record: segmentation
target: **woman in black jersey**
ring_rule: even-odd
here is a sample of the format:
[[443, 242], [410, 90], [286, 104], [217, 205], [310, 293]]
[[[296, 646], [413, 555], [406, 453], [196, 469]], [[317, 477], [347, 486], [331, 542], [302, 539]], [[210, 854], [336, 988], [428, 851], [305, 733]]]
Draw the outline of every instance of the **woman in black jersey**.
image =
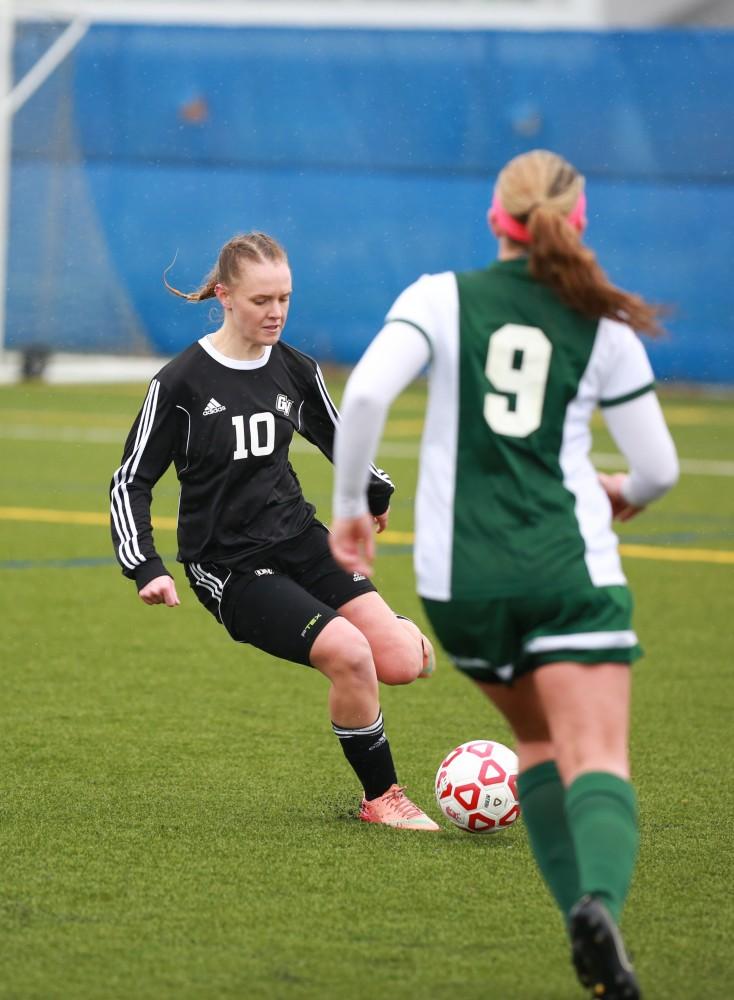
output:
[[[285, 250], [268, 235], [256, 232], [234, 237], [222, 248], [216, 265], [200, 289], [187, 295], [169, 286], [174, 293], [194, 302], [216, 297], [223, 310], [223, 325], [176, 356], [154, 378], [126, 442], [122, 462], [111, 483], [112, 535], [118, 560], [145, 604], [179, 605], [176, 585], [154, 547], [150, 511], [153, 487], [173, 461], [181, 487], [178, 523], [178, 558], [197, 597], [237, 641], [249, 643], [281, 658], [313, 666], [328, 678], [331, 720], [346, 757], [365, 788], [359, 818], [406, 829], [437, 830], [437, 825], [407, 798], [397, 779], [379, 705], [378, 682], [405, 684], [432, 671], [431, 646], [412, 622], [396, 617], [364, 575], [342, 571], [330, 553], [326, 530], [303, 495], [287, 453], [295, 430], [331, 459], [337, 414], [315, 361], [281, 341], [291, 299], [291, 274]], [[368, 502], [378, 533], [386, 527], [393, 486], [386, 474], [372, 466]]]

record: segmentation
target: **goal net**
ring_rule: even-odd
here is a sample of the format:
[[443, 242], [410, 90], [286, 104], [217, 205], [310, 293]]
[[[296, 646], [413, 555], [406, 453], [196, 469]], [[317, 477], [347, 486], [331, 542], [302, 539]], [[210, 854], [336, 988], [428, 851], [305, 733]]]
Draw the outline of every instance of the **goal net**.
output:
[[[275, 204], [304, 188], [298, 173], [299, 132], [310, 126], [275, 115], [272, 136], [256, 137], [263, 153], [227, 147], [226, 122], [212, 127], [211, 76], [201, 58], [201, 46], [211, 46], [211, 67], [233, 86], [231, 116], [248, 116], [257, 132], [263, 123], [247, 106], [265, 98], [247, 75], [258, 45], [257, 37], [239, 43], [230, 29], [286, 29], [281, 43], [268, 34], [268, 43], [297, 74], [283, 86], [298, 87], [298, 67], [287, 51], [300, 48], [299, 29], [402, 28], [457, 28], [498, 24], [531, 25], [540, 10], [559, 20], [578, 18], [579, 0], [460, 0], [456, 3], [325, 0], [271, 0], [267, 3], [240, 0], [150, 0], [0, 0], [0, 28], [6, 41], [6, 87], [0, 89], [5, 144], [0, 143], [0, 261], [6, 273], [5, 318], [0, 307], [0, 348], [24, 350], [37, 345], [51, 350], [119, 354], [170, 353], [201, 332], [202, 314], [173, 302], [162, 292], [161, 273], [179, 251], [172, 281], [193, 288], [211, 265], [216, 248], [237, 229], [280, 226], [275, 235], [289, 235], [289, 207], [282, 218], [258, 208], [257, 197]], [[304, 347], [328, 356], [333, 348], [319, 332], [317, 320]], [[267, 145], [289, 137], [296, 157], [271, 157]], [[323, 197], [336, 181], [333, 151], [326, 151]], [[233, 171], [238, 170], [251, 201], [232, 200]], [[219, 221], [217, 207], [226, 198], [232, 203], [228, 220]], [[228, 75], [241, 44], [240, 81]], [[342, 229], [344, 247], [356, 237]], [[362, 294], [367, 296], [369, 279], [362, 274]], [[222, 181], [217, 197], [217, 171]]]

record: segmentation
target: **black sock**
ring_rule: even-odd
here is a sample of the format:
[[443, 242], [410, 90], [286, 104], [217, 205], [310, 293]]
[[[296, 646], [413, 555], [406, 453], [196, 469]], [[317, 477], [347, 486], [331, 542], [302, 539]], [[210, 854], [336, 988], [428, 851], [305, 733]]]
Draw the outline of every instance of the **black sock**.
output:
[[397, 783], [397, 779], [389, 743], [384, 733], [384, 723], [381, 711], [375, 722], [368, 727], [353, 729], [344, 728], [332, 722], [332, 727], [340, 742], [345, 755], [364, 788], [365, 798], [369, 800], [377, 798], [386, 792], [390, 786]]

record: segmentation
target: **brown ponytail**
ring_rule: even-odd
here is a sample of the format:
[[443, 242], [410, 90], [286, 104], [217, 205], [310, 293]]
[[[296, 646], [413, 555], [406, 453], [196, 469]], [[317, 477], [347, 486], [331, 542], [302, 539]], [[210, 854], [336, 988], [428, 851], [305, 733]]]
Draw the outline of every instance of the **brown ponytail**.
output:
[[511, 216], [526, 227], [530, 236], [527, 246], [530, 272], [534, 278], [553, 289], [565, 304], [592, 319], [606, 317], [627, 323], [637, 330], [655, 336], [661, 332], [659, 321], [663, 309], [645, 301], [641, 296], [620, 289], [609, 280], [591, 249], [582, 243], [580, 232], [567, 220], [584, 189], [584, 178], [562, 157], [545, 150], [535, 150], [512, 159], [499, 175], [496, 190], [502, 205]]
[[220, 250], [217, 262], [197, 290], [187, 293], [181, 291], [168, 283], [167, 275], [173, 263], [164, 271], [163, 280], [166, 288], [175, 295], [189, 301], [198, 302], [215, 297], [215, 288], [217, 284], [232, 285], [241, 275], [241, 260], [257, 263], [272, 262], [288, 262], [287, 255], [283, 247], [273, 238], [262, 232], [254, 231], [246, 234], [239, 234], [230, 239]]

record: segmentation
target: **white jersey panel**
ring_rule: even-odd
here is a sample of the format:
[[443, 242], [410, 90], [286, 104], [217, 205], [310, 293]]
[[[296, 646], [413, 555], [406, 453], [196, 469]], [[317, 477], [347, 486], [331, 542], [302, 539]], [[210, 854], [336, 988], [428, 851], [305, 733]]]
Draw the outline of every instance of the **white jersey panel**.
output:
[[574, 509], [579, 531], [584, 542], [586, 566], [592, 583], [596, 586], [608, 586], [626, 583], [617, 548], [617, 537], [611, 527], [611, 513], [609, 501], [599, 482], [597, 473], [589, 456], [591, 441], [589, 422], [596, 403], [582, 396], [587, 378], [585, 374], [579, 387], [579, 394], [567, 407], [559, 462], [563, 475], [564, 486], [573, 494], [575, 501]]
[[579, 384], [577, 394], [567, 408], [559, 460], [564, 479], [564, 485], [574, 496], [577, 523], [585, 545], [585, 561], [592, 583], [596, 586], [608, 586], [626, 583], [617, 547], [618, 539], [611, 526], [611, 511], [609, 501], [598, 480], [597, 473], [590, 459], [591, 439], [590, 423], [592, 414], [604, 394], [606, 398], [620, 397], [636, 390], [652, 381], [652, 371], [643, 348], [633, 331], [623, 324], [604, 319], [600, 322], [593, 348], [585, 371]]
[[387, 322], [400, 320], [413, 324], [423, 332], [431, 347], [432, 361], [429, 371], [429, 388], [426, 415], [421, 446], [419, 478], [415, 508], [415, 532], [414, 561], [418, 593], [425, 598], [444, 601], [451, 598], [452, 555], [459, 402], [459, 304], [457, 283], [453, 271], [423, 276], [400, 295], [388, 313]]

